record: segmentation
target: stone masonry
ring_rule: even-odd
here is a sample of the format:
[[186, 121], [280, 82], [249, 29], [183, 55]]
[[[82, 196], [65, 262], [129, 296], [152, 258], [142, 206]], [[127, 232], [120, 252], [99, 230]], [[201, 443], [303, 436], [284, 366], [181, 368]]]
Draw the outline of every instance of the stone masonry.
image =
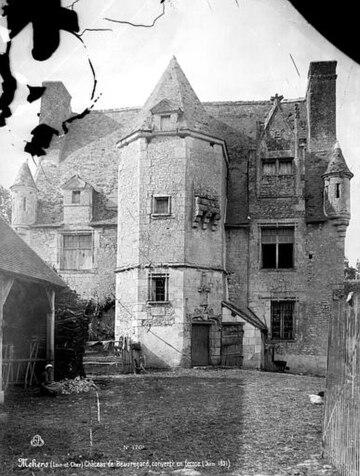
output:
[[[268, 101], [201, 103], [174, 57], [143, 108], [95, 111], [69, 125], [68, 133], [55, 138], [47, 155], [42, 158], [34, 179], [27, 164], [23, 165], [13, 186], [13, 226], [43, 258], [57, 269], [65, 280], [84, 297], [101, 301], [111, 296], [116, 298], [115, 339], [127, 336], [140, 343], [148, 366], [159, 367], [221, 365], [240, 366], [273, 370], [282, 364], [294, 372], [323, 374], [326, 367], [327, 333], [334, 292], [343, 285], [344, 237], [350, 217], [350, 181], [352, 177], [336, 139], [336, 61], [310, 63], [307, 93], [303, 99], [287, 100], [275, 93]], [[42, 101], [40, 121], [61, 131], [61, 123], [71, 115], [71, 98], [62, 84], [48, 82]]]

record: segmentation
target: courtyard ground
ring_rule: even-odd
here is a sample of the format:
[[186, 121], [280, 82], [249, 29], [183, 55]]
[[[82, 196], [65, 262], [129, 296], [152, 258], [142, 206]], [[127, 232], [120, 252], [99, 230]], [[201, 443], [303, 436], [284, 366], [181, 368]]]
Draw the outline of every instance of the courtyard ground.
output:
[[98, 408], [96, 392], [48, 397], [40, 397], [37, 390], [18, 390], [8, 393], [0, 425], [1, 475], [36, 475], [41, 474], [62, 476], [129, 475], [231, 475], [283, 475], [334, 476], [338, 474], [321, 457], [321, 438], [323, 405], [311, 405], [308, 395], [324, 389], [325, 382], [323, 378], [231, 369], [184, 369], [172, 372], [150, 373], [143, 375], [101, 376], [94, 377], [98, 390], [100, 406]]

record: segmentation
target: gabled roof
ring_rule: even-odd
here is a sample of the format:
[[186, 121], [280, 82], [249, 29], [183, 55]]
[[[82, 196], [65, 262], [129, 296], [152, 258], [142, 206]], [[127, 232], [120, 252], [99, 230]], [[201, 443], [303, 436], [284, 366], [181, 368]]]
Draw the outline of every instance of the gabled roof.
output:
[[94, 188], [89, 183], [84, 180], [77, 174], [73, 176], [61, 186], [61, 189], [66, 190], [81, 189], [90, 188]]
[[182, 110], [176, 104], [171, 101], [167, 99], [163, 99], [156, 105], [151, 109], [151, 113], [154, 114], [158, 114], [174, 112], [182, 112]]
[[19, 170], [13, 185], [10, 188], [17, 186], [25, 186], [30, 187], [36, 189], [36, 186], [31, 172], [27, 162], [24, 162], [21, 166]]
[[324, 176], [329, 175], [342, 175], [349, 176], [351, 179], [353, 176], [352, 172], [349, 169], [345, 161], [342, 151], [340, 147], [339, 142], [336, 142], [332, 151], [327, 169]]
[[28, 278], [35, 281], [39, 281], [45, 284], [47, 283], [54, 286], [65, 287], [66, 285], [63, 281], [20, 237], [0, 216], [0, 272], [2, 271], [16, 276]]
[[172, 111], [179, 110], [183, 113], [179, 119], [179, 129], [188, 129], [202, 133], [213, 137], [218, 138], [218, 129], [213, 125], [213, 120], [207, 113], [174, 56], [140, 112], [137, 119], [133, 125], [132, 132], [140, 130], [151, 130], [151, 117], [157, 109], [162, 107], [165, 101], [170, 106]]

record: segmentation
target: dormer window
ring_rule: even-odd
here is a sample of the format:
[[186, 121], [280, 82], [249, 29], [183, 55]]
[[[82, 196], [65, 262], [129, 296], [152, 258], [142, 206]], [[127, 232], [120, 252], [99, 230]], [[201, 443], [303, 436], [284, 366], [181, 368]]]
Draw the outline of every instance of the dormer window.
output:
[[178, 127], [177, 124], [183, 112], [179, 106], [179, 105], [167, 99], [163, 99], [151, 109], [152, 119], [152, 125], [153, 131], [158, 131], [165, 132], [174, 130]]
[[161, 115], [160, 118], [160, 130], [163, 131], [167, 131], [171, 130], [171, 115], [169, 114], [167, 115]]
[[72, 204], [80, 204], [80, 198], [81, 192], [76, 190], [77, 191], [72, 191], [72, 201], [71, 199]]
[[63, 195], [64, 217], [64, 223], [69, 224], [73, 224], [77, 223], [88, 224], [92, 219], [93, 209], [94, 187], [77, 175], [73, 175], [66, 183], [62, 185]]

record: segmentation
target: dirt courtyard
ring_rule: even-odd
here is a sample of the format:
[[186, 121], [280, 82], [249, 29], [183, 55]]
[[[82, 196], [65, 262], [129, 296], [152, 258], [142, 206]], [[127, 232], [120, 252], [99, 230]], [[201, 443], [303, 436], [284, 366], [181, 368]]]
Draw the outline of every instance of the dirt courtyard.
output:
[[96, 392], [48, 397], [40, 397], [37, 390], [18, 389], [7, 394], [1, 424], [1, 457], [0, 474], [76, 476], [108, 475], [157, 475], [161, 474], [206, 475], [337, 475], [321, 456], [321, 438], [323, 406], [311, 404], [307, 395], [324, 389], [324, 378], [240, 370], [224, 370], [193, 369], [139, 375], [94, 377], [98, 390], [100, 406], [98, 406]]

